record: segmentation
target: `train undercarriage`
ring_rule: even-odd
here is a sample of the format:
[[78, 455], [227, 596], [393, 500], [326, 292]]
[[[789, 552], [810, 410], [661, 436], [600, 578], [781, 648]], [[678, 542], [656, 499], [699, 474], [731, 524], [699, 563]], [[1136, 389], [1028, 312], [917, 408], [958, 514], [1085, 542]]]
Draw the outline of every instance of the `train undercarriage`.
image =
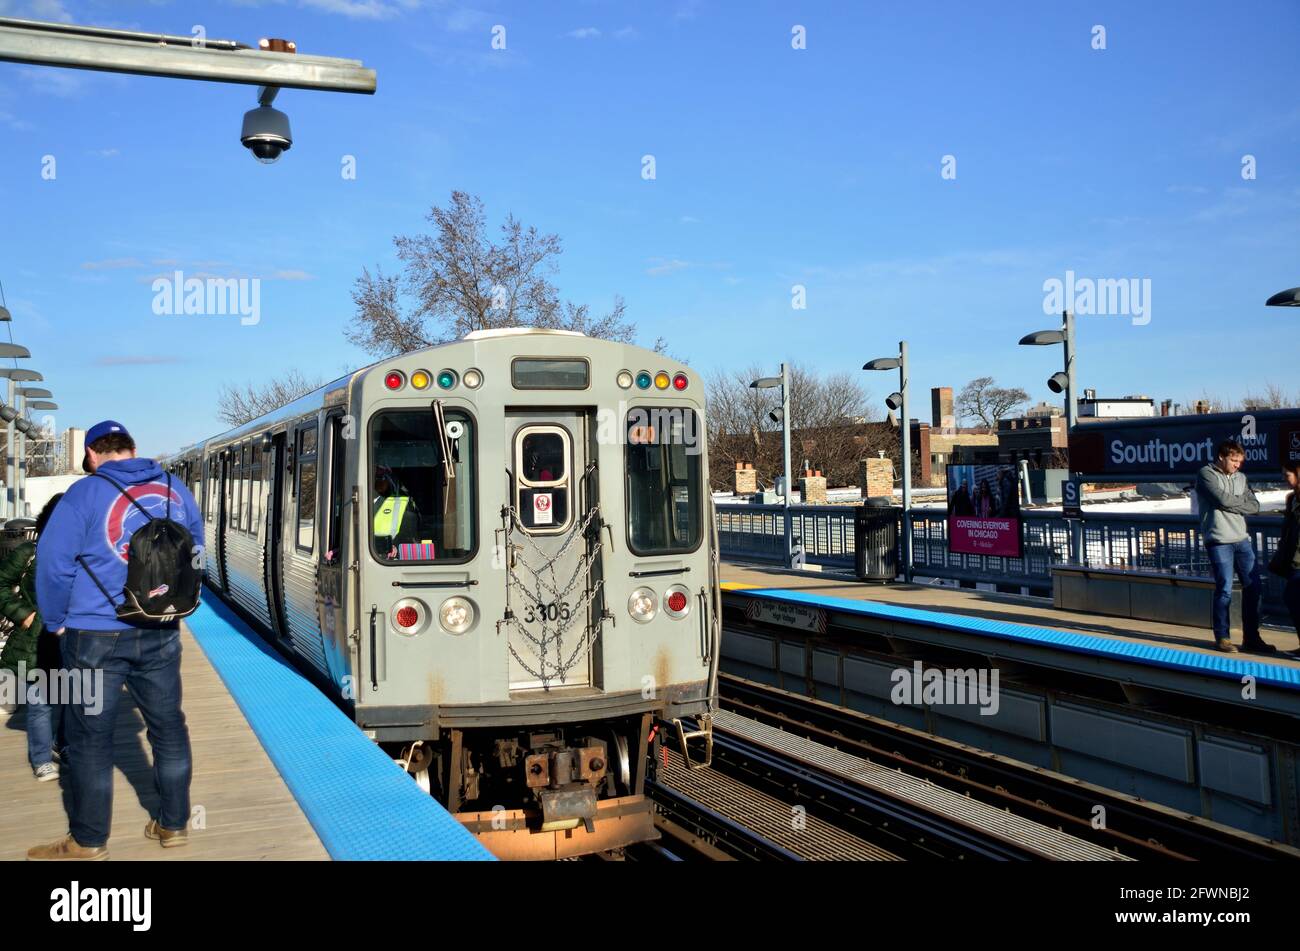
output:
[[690, 763], [705, 765], [712, 747], [709, 717], [700, 717], [700, 729], [689, 730], [678, 720], [664, 724], [652, 712], [634, 715], [541, 727], [447, 729], [438, 740], [386, 746], [395, 760], [498, 858], [514, 860], [554, 860], [621, 848], [631, 844], [657, 839], [650, 801], [643, 795], [648, 761], [666, 741], [688, 750]]

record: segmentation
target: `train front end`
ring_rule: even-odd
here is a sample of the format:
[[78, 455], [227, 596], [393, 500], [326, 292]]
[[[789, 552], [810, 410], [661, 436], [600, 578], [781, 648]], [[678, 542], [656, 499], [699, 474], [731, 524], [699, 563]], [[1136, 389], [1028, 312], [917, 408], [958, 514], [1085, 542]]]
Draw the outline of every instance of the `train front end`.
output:
[[357, 722], [500, 857], [550, 859], [611, 849], [657, 837], [644, 787], [647, 759], [664, 739], [680, 744], [696, 764], [709, 755], [720, 625], [702, 382], [691, 369], [643, 348], [556, 331], [481, 331], [459, 342], [387, 360], [356, 378], [351, 400], [364, 433], [359, 431], [351, 647]]

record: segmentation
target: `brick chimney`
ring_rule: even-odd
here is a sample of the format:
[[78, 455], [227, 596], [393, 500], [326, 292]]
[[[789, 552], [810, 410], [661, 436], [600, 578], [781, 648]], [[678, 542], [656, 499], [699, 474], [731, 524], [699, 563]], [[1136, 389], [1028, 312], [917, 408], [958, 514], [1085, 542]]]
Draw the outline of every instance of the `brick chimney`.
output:
[[954, 405], [953, 391], [951, 387], [935, 387], [931, 389], [932, 413], [932, 426], [936, 429], [942, 431], [948, 429], [955, 428]]

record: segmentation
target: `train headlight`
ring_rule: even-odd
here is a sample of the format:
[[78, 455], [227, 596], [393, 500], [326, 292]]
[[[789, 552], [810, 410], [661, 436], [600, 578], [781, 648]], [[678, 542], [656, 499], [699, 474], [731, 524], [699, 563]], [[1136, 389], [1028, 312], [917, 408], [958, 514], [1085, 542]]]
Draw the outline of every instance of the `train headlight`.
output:
[[475, 619], [475, 609], [473, 604], [467, 599], [460, 597], [451, 597], [443, 602], [439, 611], [439, 618], [442, 628], [449, 633], [456, 634], [463, 634], [471, 628]]
[[631, 594], [628, 601], [628, 610], [633, 619], [640, 623], [647, 623], [655, 617], [658, 609], [658, 598], [654, 591], [647, 587], [638, 587]]
[[392, 607], [391, 618], [395, 630], [400, 634], [407, 636], [412, 636], [418, 634], [425, 628], [428, 618], [428, 608], [421, 600], [410, 598], [397, 601]]
[[616, 380], [619, 387], [623, 389], [629, 389], [633, 384], [633, 376], [631, 372], [627, 370], [623, 370], [618, 373]]
[[476, 389], [481, 385], [483, 380], [481, 372], [472, 368], [465, 371], [462, 380], [465, 386], [471, 389]]
[[681, 618], [686, 616], [690, 613], [691, 603], [689, 590], [682, 585], [673, 585], [666, 593], [664, 600], [664, 608], [666, 613], [673, 618]]

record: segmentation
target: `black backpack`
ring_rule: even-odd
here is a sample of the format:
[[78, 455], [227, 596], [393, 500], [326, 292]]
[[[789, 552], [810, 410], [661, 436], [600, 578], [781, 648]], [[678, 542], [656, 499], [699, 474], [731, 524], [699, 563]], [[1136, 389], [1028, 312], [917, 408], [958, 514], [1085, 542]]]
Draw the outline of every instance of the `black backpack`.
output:
[[78, 554], [77, 560], [115, 609], [118, 618], [135, 626], [146, 626], [168, 623], [192, 614], [199, 605], [202, 571], [193, 564], [195, 542], [187, 527], [170, 519], [171, 473], [167, 474], [166, 518], [154, 517], [120, 485], [106, 475], [94, 473], [110, 483], [149, 520], [132, 534], [128, 544], [127, 575], [121, 604], [117, 603], [90, 569], [84, 558]]

